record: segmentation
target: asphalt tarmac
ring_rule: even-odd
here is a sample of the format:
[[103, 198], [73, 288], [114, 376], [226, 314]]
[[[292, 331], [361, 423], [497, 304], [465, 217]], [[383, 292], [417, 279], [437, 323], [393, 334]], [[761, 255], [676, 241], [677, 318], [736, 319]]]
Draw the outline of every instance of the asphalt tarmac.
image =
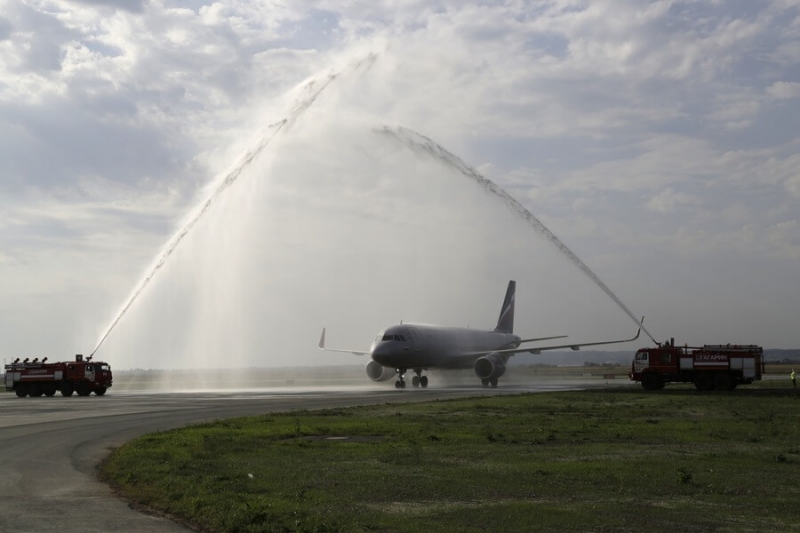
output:
[[114, 447], [145, 433], [183, 426], [194, 422], [281, 411], [429, 400], [482, 395], [517, 393], [580, 388], [577, 383], [559, 384], [553, 382], [533, 385], [510, 385], [496, 389], [483, 389], [472, 387], [435, 388], [399, 391], [386, 387], [355, 389], [341, 388], [311, 389], [291, 388], [268, 390], [168, 393], [109, 392], [106, 396], [17, 398], [13, 393], [0, 393], [0, 532], [165, 532], [191, 531], [167, 519], [135, 510], [114, 495], [109, 487], [96, 479], [97, 465]]

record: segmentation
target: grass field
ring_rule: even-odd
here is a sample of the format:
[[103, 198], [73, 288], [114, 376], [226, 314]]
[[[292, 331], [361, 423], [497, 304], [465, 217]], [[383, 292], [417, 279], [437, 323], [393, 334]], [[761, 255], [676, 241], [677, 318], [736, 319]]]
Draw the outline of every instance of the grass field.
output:
[[266, 531], [744, 531], [800, 531], [800, 394], [784, 384], [766, 382], [727, 393], [699, 393], [692, 388], [676, 386], [651, 394], [632, 387], [561, 393], [553, 393], [275, 414], [224, 421], [144, 436], [116, 450], [102, 466], [101, 477], [115, 486], [124, 497], [207, 531], [249, 532]]

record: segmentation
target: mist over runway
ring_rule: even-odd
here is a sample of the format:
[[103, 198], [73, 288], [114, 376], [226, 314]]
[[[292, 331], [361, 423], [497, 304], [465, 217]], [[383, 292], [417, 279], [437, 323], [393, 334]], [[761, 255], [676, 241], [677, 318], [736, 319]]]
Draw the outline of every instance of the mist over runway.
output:
[[147, 432], [166, 430], [202, 421], [291, 410], [332, 408], [371, 404], [409, 402], [491, 395], [515, 394], [581, 388], [590, 382], [542, 380], [533, 385], [518, 384], [495, 389], [456, 386], [399, 392], [381, 387], [356, 389], [332, 386], [324, 389], [306, 387], [236, 391], [176, 393], [110, 392], [106, 397], [66, 398], [18, 398], [10, 394], [0, 394], [0, 462], [5, 466], [0, 481], [0, 531], [23, 531], [58, 532], [78, 530], [89, 532], [127, 531], [148, 532], [172, 532], [189, 530], [166, 519], [133, 510], [114, 496], [110, 488], [96, 479], [97, 465], [111, 449]]

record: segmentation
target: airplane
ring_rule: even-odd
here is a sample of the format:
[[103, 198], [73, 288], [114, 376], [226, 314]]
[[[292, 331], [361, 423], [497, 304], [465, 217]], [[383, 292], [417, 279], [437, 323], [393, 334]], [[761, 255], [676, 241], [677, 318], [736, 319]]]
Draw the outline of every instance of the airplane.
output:
[[639, 337], [641, 327], [635, 336], [629, 339], [610, 341], [519, 348], [521, 344], [568, 337], [563, 335], [525, 339], [513, 334], [516, 281], [510, 280], [496, 327], [489, 331], [462, 328], [402, 323], [388, 327], [378, 334], [368, 351], [326, 348], [325, 343], [326, 328], [323, 328], [319, 343], [319, 349], [327, 351], [349, 353], [361, 356], [369, 355], [371, 360], [366, 365], [367, 376], [378, 383], [396, 378], [395, 388], [402, 389], [406, 388], [405, 374], [409, 369], [413, 371], [412, 386], [426, 388], [428, 384], [428, 377], [421, 374], [428, 369], [462, 369], [473, 368], [483, 387], [497, 387], [499, 378], [505, 373], [508, 359], [518, 353], [538, 354], [543, 351], [567, 348], [577, 350], [584, 346], [592, 346], [631, 342]]

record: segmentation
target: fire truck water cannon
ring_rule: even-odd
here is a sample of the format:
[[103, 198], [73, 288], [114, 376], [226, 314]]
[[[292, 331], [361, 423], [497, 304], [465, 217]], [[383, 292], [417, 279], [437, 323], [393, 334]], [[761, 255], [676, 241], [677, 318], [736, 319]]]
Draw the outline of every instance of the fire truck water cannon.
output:
[[641, 348], [635, 354], [628, 377], [633, 381], [640, 382], [644, 390], [661, 390], [667, 383], [674, 382], [694, 383], [697, 389], [702, 391], [717, 390], [733, 390], [740, 384], [749, 384], [756, 380], [761, 380], [764, 370], [763, 347], [755, 345], [738, 345], [734, 344], [714, 345], [704, 345], [700, 347], [676, 346], [673, 339], [654, 348]]
[[18, 357], [11, 363], [5, 365], [5, 386], [7, 391], [14, 391], [18, 397], [32, 396], [30, 397], [53, 396], [59, 390], [62, 396], [69, 397], [76, 393], [80, 396], [88, 396], [93, 392], [98, 396], [103, 396], [113, 383], [113, 378], [110, 366], [106, 362], [93, 361], [91, 356], [84, 360], [83, 354], [77, 354], [74, 361], [47, 363], [48, 357], [43, 358], [40, 362], [36, 357], [32, 362], [27, 358], [21, 362]]

